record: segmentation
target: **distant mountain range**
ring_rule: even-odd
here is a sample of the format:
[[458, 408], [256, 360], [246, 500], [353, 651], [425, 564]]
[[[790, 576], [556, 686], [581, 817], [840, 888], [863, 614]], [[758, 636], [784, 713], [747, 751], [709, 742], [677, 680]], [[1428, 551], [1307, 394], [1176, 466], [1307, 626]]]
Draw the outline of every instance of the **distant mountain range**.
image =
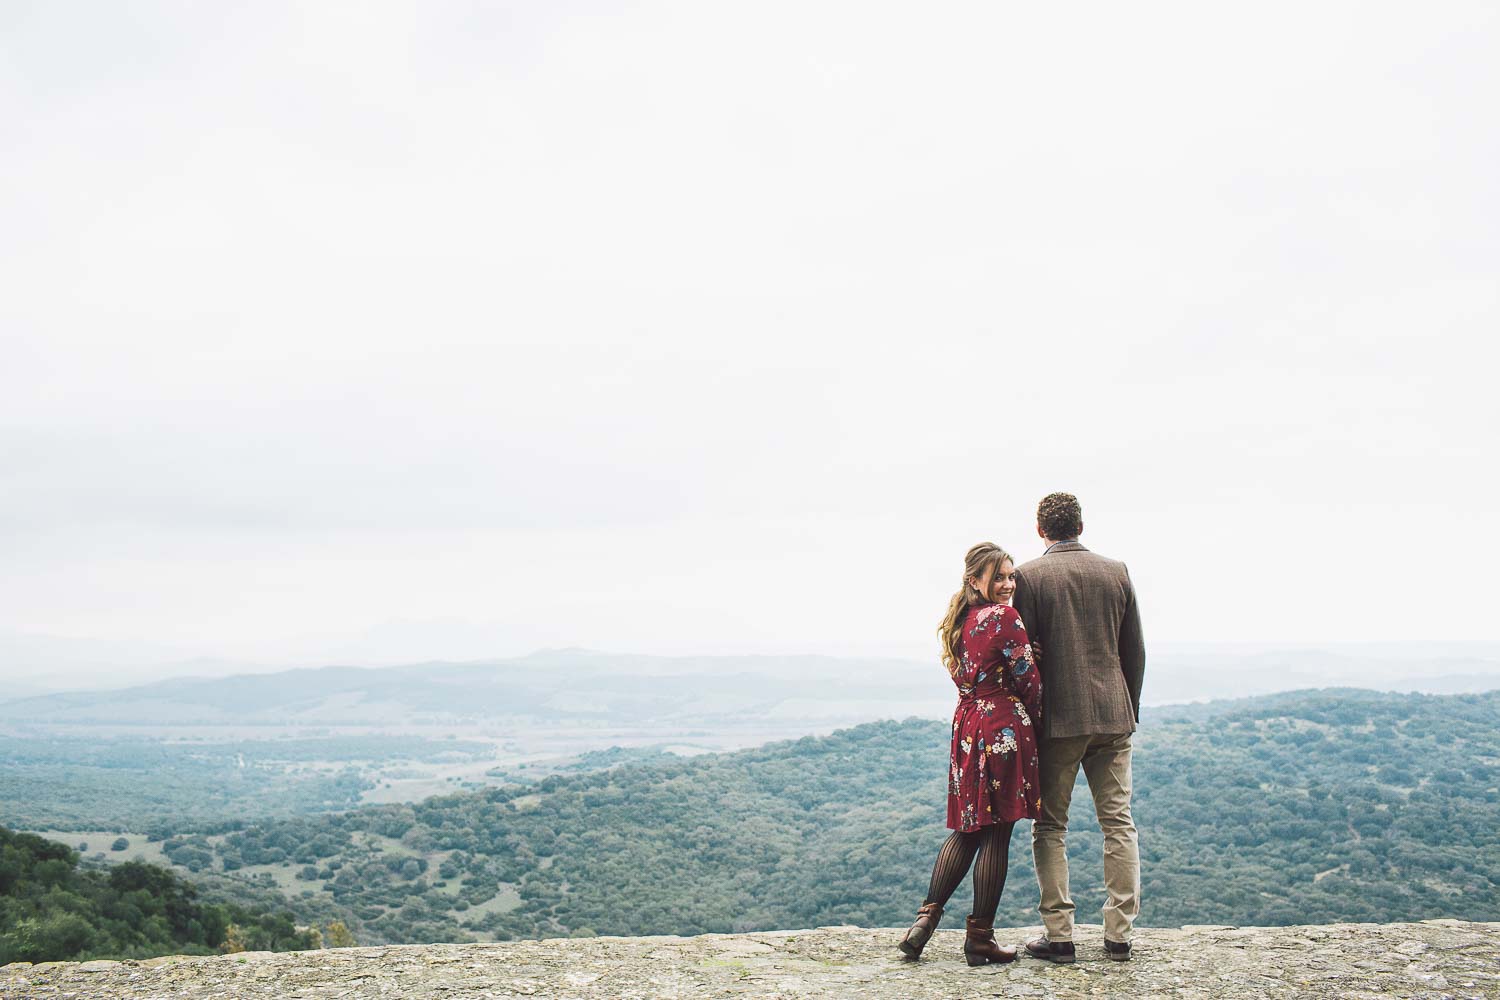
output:
[[[953, 691], [936, 661], [812, 656], [668, 657], [616, 654], [573, 649], [546, 651], [519, 658], [462, 663], [436, 662], [390, 667], [333, 666], [213, 677], [181, 677], [120, 689], [10, 697], [0, 702], [0, 722], [63, 725], [312, 725], [405, 726], [524, 719], [539, 723], [594, 720], [643, 725], [713, 725], [721, 722], [829, 725], [883, 718], [940, 717], [951, 711]], [[1500, 644], [1448, 647], [1409, 645], [1405, 647], [1168, 647], [1150, 657], [1144, 698], [1146, 705], [1241, 697], [1334, 684], [1377, 690], [1464, 693], [1500, 688]]]
[[0, 721], [59, 724], [240, 725], [440, 725], [498, 719], [606, 721], [614, 723], [710, 723], [729, 717], [741, 722], [756, 719], [849, 721], [895, 715], [942, 714], [953, 698], [938, 667], [896, 660], [837, 660], [825, 657], [744, 657], [666, 658], [560, 650], [515, 659], [472, 663], [431, 663], [382, 668], [330, 667], [212, 678], [179, 678], [119, 690], [59, 693], [0, 702]]

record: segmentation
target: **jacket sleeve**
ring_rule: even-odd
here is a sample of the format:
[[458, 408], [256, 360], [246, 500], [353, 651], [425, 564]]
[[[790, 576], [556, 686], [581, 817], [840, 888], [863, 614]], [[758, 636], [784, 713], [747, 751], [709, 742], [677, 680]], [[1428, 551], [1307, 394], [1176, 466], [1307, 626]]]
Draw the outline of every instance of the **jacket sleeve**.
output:
[[1140, 719], [1140, 703], [1145, 663], [1145, 649], [1136, 595], [1127, 570], [1123, 566], [1125, 579], [1126, 605], [1120, 627], [1118, 646], [1121, 666], [1129, 693], [1136, 721]]
[[1035, 619], [1035, 610], [1034, 591], [1027, 583], [1019, 569], [1015, 574], [1016, 588], [1012, 598], [1012, 605], [1020, 616], [1024, 628], [1028, 630], [1029, 637], [1036, 638], [1038, 634], [1039, 624]]

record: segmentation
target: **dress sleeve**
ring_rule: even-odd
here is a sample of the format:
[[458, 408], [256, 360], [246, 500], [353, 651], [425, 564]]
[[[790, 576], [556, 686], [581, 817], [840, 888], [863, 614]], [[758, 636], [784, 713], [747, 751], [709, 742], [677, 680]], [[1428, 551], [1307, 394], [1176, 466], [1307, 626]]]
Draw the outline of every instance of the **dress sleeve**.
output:
[[1014, 608], [1008, 608], [1001, 631], [1003, 638], [1001, 645], [1006, 658], [1006, 666], [1016, 693], [1033, 719], [1041, 718], [1042, 702], [1042, 681], [1034, 660], [1029, 637], [1019, 613]]

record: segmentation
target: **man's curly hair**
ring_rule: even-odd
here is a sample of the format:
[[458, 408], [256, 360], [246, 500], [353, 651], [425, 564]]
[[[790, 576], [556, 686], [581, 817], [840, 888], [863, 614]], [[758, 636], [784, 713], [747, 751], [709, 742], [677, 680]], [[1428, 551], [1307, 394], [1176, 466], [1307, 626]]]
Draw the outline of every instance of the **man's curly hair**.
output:
[[1057, 492], [1045, 496], [1040, 502], [1037, 509], [1037, 517], [1038, 525], [1049, 539], [1056, 541], [1076, 539], [1081, 533], [1083, 525], [1081, 507], [1076, 497], [1068, 493]]

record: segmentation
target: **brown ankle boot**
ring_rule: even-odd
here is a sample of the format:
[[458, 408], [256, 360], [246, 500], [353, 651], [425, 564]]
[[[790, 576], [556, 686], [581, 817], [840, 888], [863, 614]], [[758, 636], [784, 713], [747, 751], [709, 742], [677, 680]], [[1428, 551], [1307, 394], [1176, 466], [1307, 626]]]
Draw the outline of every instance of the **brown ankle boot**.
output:
[[1006, 963], [1016, 960], [1017, 954], [1015, 949], [1002, 947], [997, 944], [994, 937], [991, 922], [980, 922], [971, 915], [966, 920], [966, 935], [964, 945], [964, 951], [967, 962], [971, 967], [991, 963]]
[[898, 946], [908, 959], [915, 960], [919, 958], [923, 949], [938, 925], [943, 912], [943, 907], [935, 903], [926, 903], [920, 908], [915, 922], [907, 932]]

